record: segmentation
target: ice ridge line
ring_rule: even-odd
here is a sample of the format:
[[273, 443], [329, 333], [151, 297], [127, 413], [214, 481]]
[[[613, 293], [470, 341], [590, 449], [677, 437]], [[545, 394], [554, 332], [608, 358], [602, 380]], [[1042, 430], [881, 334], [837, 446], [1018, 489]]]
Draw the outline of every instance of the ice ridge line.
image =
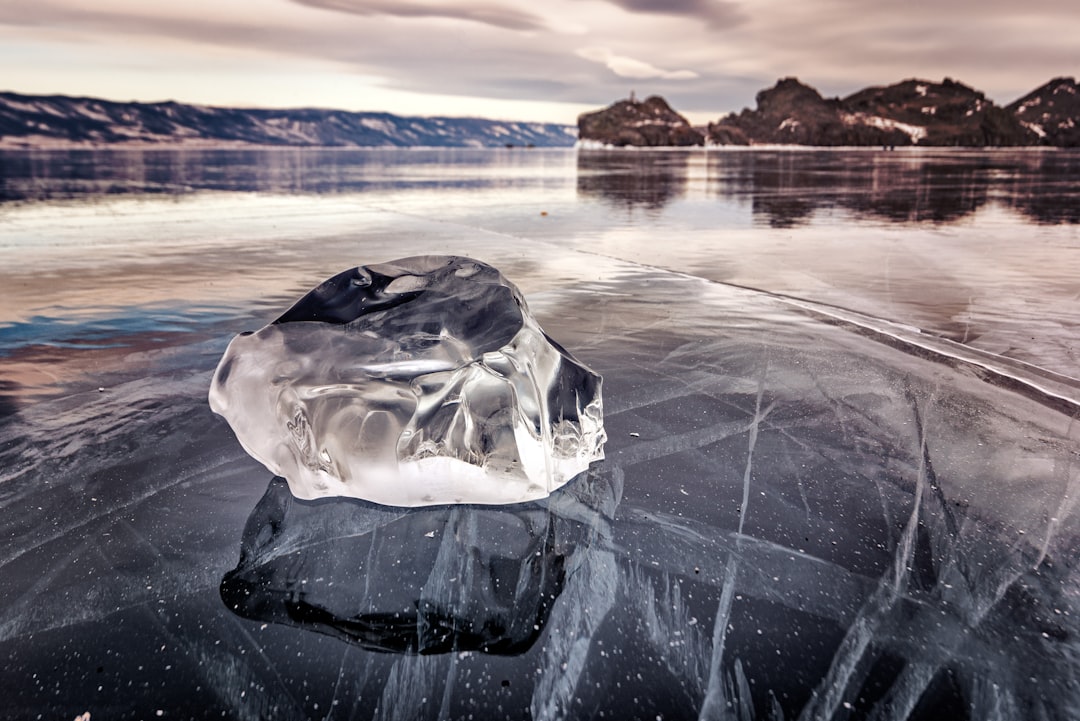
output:
[[[818, 314], [930, 354], [975, 366], [1006, 381], [1064, 407], [1071, 416], [1080, 413], [1080, 379], [1058, 373], [1026, 361], [1004, 357], [964, 345], [924, 331], [916, 326], [878, 318], [840, 307], [752, 287], [712, 279], [694, 274], [581, 249], [579, 252], [647, 269], [769, 297], [808, 312]], [[1068, 391], [1044, 384], [1033, 378], [1009, 369], [1010, 365], [1018, 366], [1036, 375], [1044, 376], [1053, 385], [1064, 386]]]
[[[1067, 405], [1075, 412], [1080, 411], [1080, 380], [1052, 371], [1022, 360], [1008, 358], [963, 345], [942, 337], [927, 333], [917, 328], [848, 310], [828, 306], [790, 297], [775, 295], [778, 300], [810, 312], [825, 316], [932, 354], [978, 367], [1009, 382], [1021, 385], [1051, 400]], [[1048, 378], [1053, 384], [1065, 386], [1077, 394], [1073, 395], [1061, 389], [1056, 389], [1035, 379], [1008, 368], [1009, 365], [1016, 365]]]

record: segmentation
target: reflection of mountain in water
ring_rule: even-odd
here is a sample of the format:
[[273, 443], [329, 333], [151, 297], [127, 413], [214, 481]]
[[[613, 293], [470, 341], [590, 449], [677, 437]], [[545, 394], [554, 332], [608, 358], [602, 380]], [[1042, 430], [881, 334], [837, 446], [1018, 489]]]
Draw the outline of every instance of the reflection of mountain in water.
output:
[[[579, 197], [600, 199], [621, 208], [659, 209], [685, 195], [691, 182], [701, 182], [722, 198], [750, 199], [755, 219], [777, 227], [791, 227], [808, 221], [818, 209], [839, 208], [870, 219], [904, 223], [947, 223], [963, 218], [991, 202], [1007, 205], [1037, 223], [1080, 224], [1080, 153], [1064, 150], [979, 151], [764, 150], [743, 151], [631, 151], [579, 150], [576, 159], [576, 184]], [[437, 150], [79, 150], [44, 152], [0, 152], [0, 202], [138, 194], [186, 194], [203, 190], [303, 194], [362, 192], [375, 189], [486, 188], [537, 182], [535, 177], [476, 172], [478, 168], [516, 168], [526, 152], [498, 149], [441, 151]]]
[[299, 627], [336, 636], [370, 650], [425, 654], [470, 650], [514, 656], [527, 650], [540, 634], [564, 581], [563, 563], [568, 546], [567, 527], [538, 505], [480, 508], [442, 506], [409, 510], [385, 508], [348, 500], [301, 502], [292, 497], [285, 479], [275, 477], [249, 519], [243, 537], [240, 563], [222, 580], [221, 595], [228, 608], [247, 618]]
[[818, 209], [840, 207], [858, 215], [902, 223], [949, 222], [972, 213], [986, 202], [988, 195], [987, 183], [979, 182], [980, 172], [971, 165], [920, 159], [916, 162], [893, 163], [893, 155], [864, 154], [861, 158], [834, 157], [826, 153], [807, 158], [802, 153], [771, 152], [763, 153], [713, 155], [709, 166], [721, 180], [718, 191], [721, 195], [751, 193], [755, 216], [776, 227], [790, 227], [806, 221]]
[[839, 208], [865, 218], [901, 223], [949, 223], [967, 216], [995, 200], [1040, 223], [1080, 223], [1080, 155], [1064, 151], [1035, 151], [967, 153], [948, 152], [816, 151], [762, 150], [708, 152], [704, 164], [688, 162], [696, 152], [580, 151], [578, 157], [578, 193], [583, 196], [597, 196], [619, 205], [659, 208], [684, 194], [693, 174], [699, 172], [717, 195], [726, 198], [750, 198], [755, 219], [775, 227], [792, 227], [808, 222], [817, 210]]
[[[348, 193], [375, 189], [485, 187], [508, 182], [506, 178], [489, 178], [475, 173], [477, 167], [513, 165], [521, 150], [488, 149], [424, 150], [333, 150], [283, 149], [129, 150], [0, 151], [0, 201], [45, 200], [101, 196], [151, 194], [181, 195], [199, 191], [256, 192], [295, 194]], [[470, 168], [468, 173], [454, 172], [460, 165]]]
[[1002, 190], [1005, 202], [1036, 222], [1044, 224], [1080, 224], [1080, 155], [1074, 152], [1060, 151], [1045, 151], [1032, 158], [1028, 172], [1016, 174]]
[[688, 175], [689, 154], [681, 152], [654, 152], [586, 151], [582, 150], [577, 155], [577, 190], [580, 196], [599, 198], [620, 207], [630, 208], [640, 206], [649, 209], [659, 209], [685, 193]]

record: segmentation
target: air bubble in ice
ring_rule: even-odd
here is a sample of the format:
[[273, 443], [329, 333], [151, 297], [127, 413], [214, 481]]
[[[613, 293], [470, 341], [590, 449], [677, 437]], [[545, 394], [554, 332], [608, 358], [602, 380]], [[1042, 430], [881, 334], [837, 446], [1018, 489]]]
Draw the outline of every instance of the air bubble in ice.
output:
[[322, 283], [266, 328], [233, 339], [219, 365], [210, 390], [210, 408], [226, 418], [246, 450], [275, 474], [285, 477], [296, 497], [351, 496], [389, 505], [416, 506], [450, 503], [506, 504], [544, 497], [603, 457], [601, 378], [551, 340], [532, 317], [519, 290], [491, 265], [456, 256], [422, 256], [348, 270]]

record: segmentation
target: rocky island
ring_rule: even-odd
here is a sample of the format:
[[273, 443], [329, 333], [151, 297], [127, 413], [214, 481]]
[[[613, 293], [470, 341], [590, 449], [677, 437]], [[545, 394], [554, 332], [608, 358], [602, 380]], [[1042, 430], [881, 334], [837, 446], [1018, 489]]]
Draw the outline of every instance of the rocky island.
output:
[[824, 99], [815, 89], [791, 77], [758, 94], [756, 111], [747, 109], [709, 125], [708, 135], [714, 143], [769, 143], [826, 146], [893, 146], [916, 145], [947, 146], [1012, 146], [1037, 144], [1039, 139], [1006, 110], [995, 105], [980, 92], [947, 78], [941, 84], [909, 79], [891, 86], [867, 88], [845, 98]]
[[876, 146], [993, 147], [1042, 146], [1077, 147], [1080, 143], [1080, 89], [1073, 78], [1057, 78], [1006, 107], [998, 106], [981, 92], [948, 77], [939, 83], [911, 78], [889, 86], [866, 88], [844, 98], [824, 98], [817, 90], [795, 78], [785, 78], [756, 95], [756, 108], [725, 116], [698, 132], [660, 97], [652, 97], [644, 102], [622, 101], [600, 111], [584, 114], [578, 120], [580, 142], [614, 146], [752, 145], [771, 144], [818, 146]]
[[664, 99], [658, 96], [652, 96], [643, 101], [638, 101], [632, 97], [628, 100], [620, 101], [602, 110], [581, 115], [578, 120], [579, 140], [618, 147], [631, 146], [691, 146], [702, 145], [705, 141], [704, 134], [691, 126], [687, 119], [673, 110]]
[[1064, 77], [1053, 80], [1007, 106], [1007, 110], [1026, 128], [1039, 137], [1043, 144], [1061, 147], [1080, 147], [1080, 87], [1073, 78]]

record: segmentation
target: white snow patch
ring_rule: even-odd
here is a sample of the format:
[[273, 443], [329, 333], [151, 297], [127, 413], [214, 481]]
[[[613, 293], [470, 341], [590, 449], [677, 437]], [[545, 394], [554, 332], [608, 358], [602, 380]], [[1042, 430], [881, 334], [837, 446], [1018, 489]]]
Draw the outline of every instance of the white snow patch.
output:
[[792, 117], [787, 118], [779, 125], [778, 130], [783, 130], [787, 129], [793, 131], [800, 126], [800, 122]]
[[396, 130], [396, 128], [392, 123], [376, 118], [363, 118], [360, 122], [361, 125], [369, 129], [389, 135], [393, 134]]
[[21, 136], [6, 136], [0, 137], [0, 148], [70, 148], [93, 147], [94, 143], [90, 141], [71, 141], [46, 135], [25, 135]]
[[156, 139], [156, 136], [148, 131], [140, 125], [113, 125], [110, 129], [112, 133], [132, 139]]
[[1062, 129], [1070, 129], [1074, 127], [1075, 123], [1073, 118], [1069, 118], [1064, 121], [1059, 123], [1058, 127]]
[[46, 102], [37, 102], [27, 103], [15, 100], [0, 100], [0, 104], [5, 105], [10, 108], [16, 110], [29, 113], [42, 113], [62, 118], [67, 117], [67, 114], [54, 107]]
[[848, 124], [863, 124], [885, 130], [899, 130], [909, 136], [916, 145], [921, 139], [926, 138], [927, 132], [925, 127], [913, 125], [878, 116], [872, 116], [861, 113], [855, 113], [844, 118]]
[[928, 90], [928, 86], [920, 84], [915, 87], [916, 93], [920, 95], [926, 97]]
[[37, 108], [33, 105], [14, 100], [2, 100], [3, 104], [9, 108], [24, 112], [37, 112]]
[[582, 150], [601, 150], [614, 149], [615, 145], [604, 143], [601, 141], [589, 139], [578, 139], [578, 140], [574, 148]]
[[41, 102], [36, 104], [39, 111], [48, 114], [58, 117], [68, 117], [68, 113], [45, 102]]
[[84, 116], [96, 120], [104, 122], [110, 122], [110, 118], [107, 114], [87, 105], [77, 105], [77, 111]]
[[921, 108], [921, 113], [931, 115], [936, 115], [937, 107], [935, 106], [925, 106]]
[[1020, 121], [1023, 126], [1027, 128], [1033, 132], [1041, 138], [1046, 138], [1046, 133], [1042, 126], [1036, 123]]
[[642, 127], [646, 126], [655, 127], [666, 127], [670, 128], [681, 127], [682, 123], [671, 121], [667, 121], [648, 119], [635, 121], [632, 125], [634, 127]]
[[258, 129], [267, 136], [287, 140], [299, 139], [311, 142], [316, 140], [315, 135], [310, 132], [310, 124], [303, 123], [282, 118], [272, 118], [258, 125]]

